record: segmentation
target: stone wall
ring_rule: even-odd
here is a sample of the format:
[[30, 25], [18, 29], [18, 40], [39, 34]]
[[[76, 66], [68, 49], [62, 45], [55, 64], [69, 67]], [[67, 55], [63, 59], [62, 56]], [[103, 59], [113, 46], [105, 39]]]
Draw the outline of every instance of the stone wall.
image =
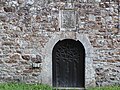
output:
[[[107, 85], [120, 84], [120, 13], [119, 15], [120, 9], [120, 0], [0, 0], [0, 82], [9, 82], [14, 81], [18, 82], [37, 83], [42, 83], [41, 72], [42, 68], [41, 67], [42, 61], [45, 59], [46, 55], [44, 51], [47, 43], [55, 33], [63, 33], [69, 36], [74, 37], [74, 35], [66, 32], [76, 32], [80, 34], [85, 34], [87, 35], [94, 50], [92, 60], [93, 58], [93, 66], [96, 72], [95, 77], [95, 81], [96, 85], [101, 86]], [[69, 22], [63, 22], [64, 20], [64, 10], [73, 10], [73, 18], [65, 18]], [[71, 14], [72, 16], [72, 11]]]

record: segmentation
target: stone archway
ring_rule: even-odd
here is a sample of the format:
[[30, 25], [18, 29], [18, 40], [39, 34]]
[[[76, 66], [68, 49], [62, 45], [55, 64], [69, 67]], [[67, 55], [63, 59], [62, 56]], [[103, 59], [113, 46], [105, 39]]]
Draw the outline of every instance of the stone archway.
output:
[[81, 34], [74, 32], [56, 32], [58, 33], [54, 33], [53, 37], [51, 37], [51, 38], [47, 43], [43, 51], [45, 53], [45, 57], [44, 57], [42, 65], [42, 69], [41, 73], [42, 83], [47, 84], [52, 86], [52, 51], [55, 44], [60, 40], [68, 39], [79, 40], [83, 45], [85, 49], [85, 87], [94, 86], [95, 86], [95, 75], [94, 77], [95, 72], [93, 68], [93, 47], [92, 47], [88, 38], [86, 34]]

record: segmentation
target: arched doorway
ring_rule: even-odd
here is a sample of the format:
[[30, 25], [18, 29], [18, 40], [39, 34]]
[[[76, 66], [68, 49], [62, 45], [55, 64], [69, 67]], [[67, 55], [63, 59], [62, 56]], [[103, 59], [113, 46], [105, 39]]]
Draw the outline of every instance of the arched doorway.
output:
[[85, 51], [84, 47], [81, 42], [77, 40], [78, 41], [76, 41], [72, 39], [63, 39], [65, 40], [58, 41], [55, 45], [52, 52], [52, 81], [53, 87], [85, 87]]

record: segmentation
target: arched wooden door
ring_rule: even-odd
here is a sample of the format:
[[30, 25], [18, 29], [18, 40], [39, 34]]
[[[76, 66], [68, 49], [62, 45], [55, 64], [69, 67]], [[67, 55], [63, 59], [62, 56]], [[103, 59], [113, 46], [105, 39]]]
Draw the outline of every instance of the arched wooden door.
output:
[[52, 78], [53, 87], [84, 87], [85, 75], [84, 76], [85, 72], [85, 50], [82, 44], [78, 41], [77, 41], [70, 39], [65, 39], [61, 41], [59, 41], [57, 42], [53, 49], [52, 56], [52, 69], [53, 73]]

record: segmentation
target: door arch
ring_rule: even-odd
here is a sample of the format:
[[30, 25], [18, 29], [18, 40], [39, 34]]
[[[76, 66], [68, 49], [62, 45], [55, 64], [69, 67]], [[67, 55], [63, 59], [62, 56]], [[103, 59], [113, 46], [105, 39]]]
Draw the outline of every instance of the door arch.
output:
[[61, 40], [56, 43], [53, 49], [52, 54], [52, 81], [53, 87], [85, 87], [85, 51], [84, 47], [81, 42], [77, 40], [78, 41], [71, 39], [63, 39], [65, 40]]

